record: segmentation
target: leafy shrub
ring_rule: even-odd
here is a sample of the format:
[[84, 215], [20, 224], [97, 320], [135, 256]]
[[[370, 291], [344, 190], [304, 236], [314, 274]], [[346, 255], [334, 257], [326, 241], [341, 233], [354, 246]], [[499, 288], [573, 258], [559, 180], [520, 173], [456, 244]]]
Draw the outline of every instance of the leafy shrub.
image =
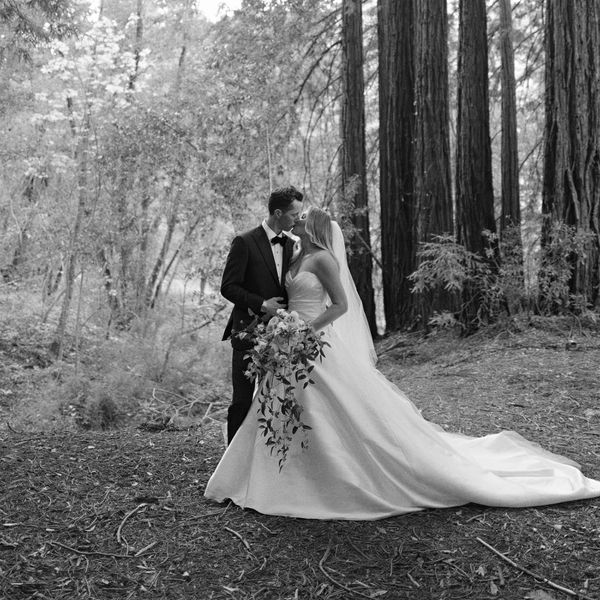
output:
[[[494, 273], [489, 262], [479, 255], [469, 251], [455, 240], [453, 235], [435, 236], [433, 242], [423, 243], [417, 255], [419, 268], [408, 277], [413, 283], [412, 292], [424, 294], [428, 293], [433, 294], [442, 290], [462, 297], [468, 296], [467, 302], [477, 303], [477, 306], [466, 306], [464, 300], [459, 316], [452, 315], [453, 319], [449, 318], [451, 313], [437, 312], [429, 321], [430, 325], [447, 327], [454, 323], [460, 323], [463, 327], [480, 326], [492, 315], [498, 312], [500, 301], [500, 295]], [[467, 313], [475, 316], [466, 317]], [[472, 293], [477, 289], [477, 294]], [[468, 322], [472, 320], [476, 323]]]
[[435, 311], [429, 322], [430, 325], [438, 329], [451, 329], [455, 327], [459, 327], [460, 323], [453, 313], [447, 311], [443, 311], [439, 312]]
[[[503, 316], [510, 316], [532, 309], [541, 314], [570, 314], [583, 315], [589, 312], [588, 302], [584, 296], [571, 293], [570, 284], [577, 261], [585, 260], [588, 245], [592, 236], [564, 223], [555, 223], [549, 230], [546, 243], [542, 250], [536, 290], [527, 290], [524, 278], [519, 226], [505, 229], [501, 241], [495, 233], [483, 232], [488, 241], [485, 257], [468, 251], [465, 247], [457, 243], [453, 236], [436, 236], [432, 242], [422, 244], [418, 253], [419, 267], [409, 278], [413, 283], [412, 293], [434, 292], [442, 290], [455, 293], [463, 298], [462, 310], [456, 315], [439, 311], [430, 319], [429, 324], [438, 327], [448, 327], [458, 322], [464, 327], [477, 327]], [[478, 305], [465, 306], [465, 300]]]
[[421, 293], [441, 288], [450, 292], [462, 292], [467, 281], [475, 278], [482, 273], [482, 262], [481, 257], [468, 251], [465, 247], [457, 243], [455, 237], [450, 235], [433, 236], [435, 241], [422, 244], [418, 253], [419, 268], [408, 277], [413, 283], [412, 293]]
[[589, 242], [593, 240], [593, 233], [578, 231], [575, 226], [571, 226], [555, 221], [548, 229], [544, 246], [542, 250], [538, 279], [539, 295], [536, 308], [541, 314], [564, 314], [569, 313], [582, 314], [588, 310], [589, 306], [586, 298], [580, 295], [572, 294], [570, 285], [573, 273], [579, 261], [586, 261]]

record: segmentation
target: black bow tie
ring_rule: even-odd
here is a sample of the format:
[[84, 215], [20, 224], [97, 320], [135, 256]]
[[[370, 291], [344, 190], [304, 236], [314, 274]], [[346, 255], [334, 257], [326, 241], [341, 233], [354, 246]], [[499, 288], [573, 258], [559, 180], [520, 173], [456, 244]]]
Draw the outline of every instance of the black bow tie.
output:
[[283, 247], [285, 245], [286, 241], [286, 236], [276, 236], [272, 238], [271, 239], [271, 244], [274, 245], [279, 244]]

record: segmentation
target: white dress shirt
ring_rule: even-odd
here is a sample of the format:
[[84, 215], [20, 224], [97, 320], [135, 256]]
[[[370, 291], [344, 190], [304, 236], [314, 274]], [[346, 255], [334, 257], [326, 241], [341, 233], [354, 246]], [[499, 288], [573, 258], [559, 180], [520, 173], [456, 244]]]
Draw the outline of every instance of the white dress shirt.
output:
[[[283, 261], [283, 247], [279, 244], [270, 244], [273, 254], [278, 275], [279, 281], [281, 281]], [[277, 235], [267, 224], [266, 220], [263, 219], [262, 226], [266, 233], [268, 237], [270, 243], [273, 237], [276, 237]], [[279, 235], [283, 236], [286, 234], [283, 232]]]

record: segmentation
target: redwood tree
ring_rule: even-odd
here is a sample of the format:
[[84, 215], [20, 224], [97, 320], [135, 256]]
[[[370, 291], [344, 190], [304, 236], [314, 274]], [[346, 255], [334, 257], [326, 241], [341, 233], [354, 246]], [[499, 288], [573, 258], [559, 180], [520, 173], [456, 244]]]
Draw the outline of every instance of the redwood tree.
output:
[[600, 282], [599, 248], [600, 240], [600, 7], [597, 0], [580, 0], [575, 3], [568, 0], [546, 0], [546, 106], [544, 180], [542, 209], [544, 220], [542, 243], [544, 250], [550, 247], [554, 224], [561, 223], [571, 226], [585, 241], [581, 249], [570, 253], [571, 273], [569, 283], [570, 294], [589, 304], [597, 306], [599, 301], [598, 287]]
[[370, 250], [370, 242], [366, 169], [365, 124], [363, 60], [362, 12], [361, 0], [343, 0], [342, 9], [342, 78], [343, 84], [341, 126], [342, 141], [340, 157], [341, 167], [341, 194], [344, 205], [351, 208], [349, 216], [352, 221], [352, 236], [350, 243], [349, 267], [362, 301], [372, 334], [376, 334], [375, 307], [372, 280], [372, 258]]
[[381, 248], [384, 307], [387, 330], [395, 330], [412, 322], [414, 313], [414, 298], [410, 292], [410, 283], [407, 278], [415, 269], [414, 212], [413, 208], [414, 136], [414, 85], [413, 0], [378, 0], [379, 94], [379, 113]]
[[[447, 12], [445, 0], [421, 0], [415, 4], [415, 134], [414, 181], [416, 242], [431, 242], [434, 235], [453, 233], [453, 225], [449, 138]], [[420, 297], [420, 314], [425, 325], [433, 312], [452, 308], [450, 295], [438, 295], [434, 297], [427, 295]]]
[[[461, 0], [459, 6], [458, 92], [456, 178], [456, 197], [458, 240], [471, 252], [484, 256], [489, 241], [483, 231], [495, 232], [494, 203], [492, 180], [491, 149], [489, 129], [488, 80], [488, 54], [485, 0]], [[474, 326], [480, 307], [480, 292], [472, 286], [465, 290], [463, 298], [463, 320], [468, 327]]]
[[512, 14], [511, 0], [499, 0], [500, 22], [501, 89], [501, 213], [500, 220], [501, 256], [504, 272], [511, 274], [511, 282], [505, 289], [505, 306], [509, 314], [518, 309], [524, 288], [523, 249], [521, 230], [521, 220], [517, 120], [516, 89], [514, 61]]
[[501, 62], [502, 100], [501, 174], [502, 204], [501, 223], [502, 232], [506, 227], [519, 226], [521, 221], [519, 186], [519, 166], [516, 107], [516, 87], [514, 65], [512, 16], [511, 0], [500, 0], [500, 40]]

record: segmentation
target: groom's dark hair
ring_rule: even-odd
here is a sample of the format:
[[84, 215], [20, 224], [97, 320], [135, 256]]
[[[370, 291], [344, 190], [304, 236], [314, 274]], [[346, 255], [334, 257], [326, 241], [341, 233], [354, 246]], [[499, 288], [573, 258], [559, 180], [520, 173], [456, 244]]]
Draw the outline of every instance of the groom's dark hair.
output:
[[268, 205], [269, 214], [274, 214], [275, 210], [279, 209], [285, 212], [295, 200], [302, 202], [303, 198], [303, 194], [293, 186], [278, 188], [272, 191], [269, 198]]

